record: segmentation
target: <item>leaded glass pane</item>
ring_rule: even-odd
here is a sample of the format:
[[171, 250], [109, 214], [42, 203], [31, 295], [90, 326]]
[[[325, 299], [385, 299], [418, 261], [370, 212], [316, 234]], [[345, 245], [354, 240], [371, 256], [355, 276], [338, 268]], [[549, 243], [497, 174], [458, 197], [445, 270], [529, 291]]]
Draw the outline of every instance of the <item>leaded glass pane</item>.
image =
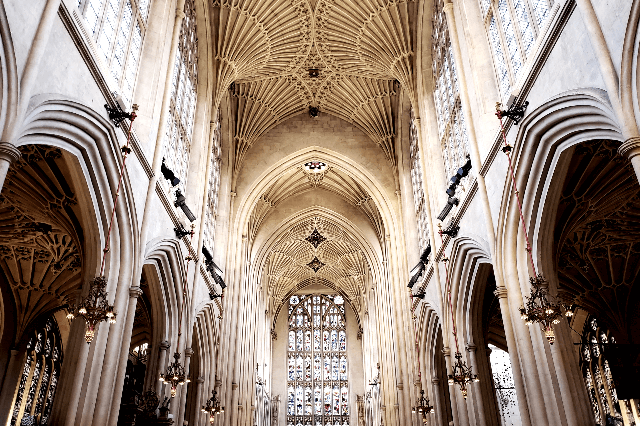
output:
[[601, 349], [609, 342], [613, 342], [613, 338], [606, 329], [602, 328], [593, 317], [585, 327], [584, 338], [581, 349], [581, 363], [585, 384], [590, 400], [597, 425], [603, 425], [609, 415], [615, 418], [621, 418], [621, 414], [615, 385], [609, 365], [608, 361], [605, 357], [606, 349]]
[[541, 26], [548, 16], [550, 8], [548, 0], [531, 0], [533, 8], [535, 12], [536, 17], [538, 26]]
[[49, 319], [42, 328], [34, 333], [28, 343], [26, 358], [13, 402], [13, 408], [11, 412], [11, 417], [8, 424], [12, 426], [19, 425], [25, 416], [33, 416], [38, 425], [47, 425], [53, 402], [59, 376], [60, 366], [62, 362], [62, 349], [58, 329], [54, 319]]
[[[434, 5], [433, 52], [434, 94], [439, 135], [445, 171], [447, 180], [467, 161], [468, 149], [465, 139], [466, 131], [463, 127], [464, 123], [462, 114], [456, 66], [443, 8], [443, 0], [436, 0]], [[419, 223], [427, 221], [419, 219]]]
[[140, 0], [134, 4], [131, 0], [87, 0], [84, 15], [87, 24], [87, 28], [93, 36], [102, 59], [123, 98], [127, 103], [131, 103], [139, 61], [150, 0]]
[[288, 390], [287, 425], [348, 425], [348, 369], [346, 353], [346, 340], [344, 300], [340, 296], [322, 295], [298, 295], [289, 299], [289, 345], [288, 356], [289, 370], [287, 376]]
[[498, 13], [504, 34], [507, 52], [515, 78], [517, 78], [522, 67], [522, 59], [510, 11], [506, 0], [499, 0], [498, 5]]
[[493, 345], [488, 345], [491, 352], [489, 356], [498, 405], [503, 425], [514, 425], [521, 424], [521, 420], [516, 398], [515, 385], [512, 368], [509, 356], [507, 352]]
[[[169, 129], [178, 137], [172, 138], [167, 137], [163, 143], [165, 163], [180, 180], [177, 188], [184, 194], [188, 172], [189, 158], [195, 111], [197, 79], [197, 43], [195, 19], [195, 6], [193, 0], [186, 0], [185, 5], [185, 13], [175, 61], [171, 83], [171, 91], [170, 114], [172, 118], [167, 124], [169, 135]], [[213, 234], [211, 228], [209, 236]], [[217, 197], [215, 201], [217, 205]]]
[[490, 38], [494, 54], [494, 57], [498, 74], [498, 78], [500, 89], [503, 99], [507, 97], [510, 88], [510, 84], [508, 70], [503, 53], [501, 40], [498, 31], [496, 18], [492, 16], [489, 27]]
[[417, 222], [419, 250], [423, 251], [429, 243], [428, 221], [425, 203], [425, 198], [423, 184], [423, 172], [418, 141], [418, 133], [412, 111], [410, 125], [410, 170], [416, 218]]

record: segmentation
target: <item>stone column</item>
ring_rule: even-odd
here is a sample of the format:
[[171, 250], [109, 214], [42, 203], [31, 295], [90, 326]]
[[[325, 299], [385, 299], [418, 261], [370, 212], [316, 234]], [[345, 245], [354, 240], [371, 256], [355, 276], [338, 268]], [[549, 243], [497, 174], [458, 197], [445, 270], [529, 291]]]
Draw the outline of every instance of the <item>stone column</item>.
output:
[[157, 371], [154, 372], [156, 377], [155, 378], [156, 382], [155, 391], [159, 398], [162, 403], [164, 392], [164, 384], [160, 380], [160, 375], [164, 372], [166, 368], [167, 354], [171, 346], [168, 341], [162, 341], [159, 346], [158, 367]]
[[19, 351], [15, 349], [11, 349], [10, 353], [10, 357], [3, 383], [2, 392], [3, 397], [0, 403], [0, 419], [3, 424], [7, 424], [12, 411], [12, 407], [13, 397], [21, 375], [21, 370]]
[[[117, 368], [112, 400], [108, 424], [112, 426], [116, 426], [118, 421], [121, 399], [126, 371], [127, 362], [129, 354], [137, 301], [138, 297], [143, 293], [139, 286], [134, 286], [129, 289], [129, 298], [127, 311], [120, 349], [120, 354]], [[101, 419], [94, 419], [96, 425], [101, 424]], [[103, 402], [98, 399], [98, 403]], [[95, 413], [98, 414], [98, 409]]]
[[439, 385], [441, 380], [435, 378], [431, 380], [432, 385], [434, 402], [433, 402], [435, 409], [434, 417], [435, 421], [435, 426], [443, 426], [441, 420], [444, 413], [444, 407], [441, 398], [440, 389]]
[[[152, 199], [156, 190], [156, 185], [160, 175], [160, 168], [162, 163], [164, 134], [165, 127], [170, 106], [171, 97], [173, 66], [173, 62], [171, 62], [168, 67], [164, 82], [164, 90], [158, 125], [158, 129], [156, 135], [156, 145], [154, 151], [152, 166], [152, 176], [149, 182], [144, 206], [143, 215], [140, 232], [140, 245], [144, 251], [146, 245], [147, 231], [152, 220]], [[179, 42], [179, 38], [182, 26], [182, 22], [185, 16], [184, 10], [185, 0], [177, 0], [174, 25], [171, 41], [170, 51], [168, 57], [171, 61], [175, 60]]]
[[[486, 419], [484, 407], [484, 402], [482, 398], [482, 395], [478, 386], [474, 386], [470, 386], [471, 396], [477, 408], [477, 426], [486, 426]], [[469, 353], [470, 361], [470, 366], [475, 374], [479, 373], [478, 363], [476, 357], [476, 351], [477, 347], [472, 344], [468, 344], [466, 347], [467, 352]], [[471, 392], [471, 387], [473, 389]]]
[[[188, 386], [189, 385], [185, 384], [180, 391], [179, 400], [180, 400], [178, 408], [177, 419], [177, 425], [182, 425], [184, 420], [185, 415], [186, 401]], [[192, 348], [185, 348], [185, 356], [184, 363], [185, 373], [189, 378], [189, 373], [191, 357], [194, 352]]]
[[532, 426], [528, 407], [526, 390], [524, 384], [520, 363], [517, 353], [517, 344], [512, 322], [508, 297], [508, 292], [505, 286], [498, 286], [494, 293], [499, 300], [500, 306], [508, 349], [514, 380], [514, 384], [523, 426]]
[[201, 375], [196, 381], [196, 394], [195, 401], [192, 414], [192, 418], [194, 422], [194, 426], [200, 425], [201, 415], [201, 409], [203, 405], [202, 396], [202, 391], [205, 380]]
[[20, 158], [21, 154], [19, 150], [10, 142], [0, 142], [0, 191], [2, 190], [8, 171], [12, 163]]
[[619, 83], [618, 74], [614, 65], [613, 59], [591, 0], [576, 0], [576, 4], [580, 11], [592, 45], [599, 63], [600, 69], [610, 101], [622, 131], [625, 141], [619, 149], [619, 153], [627, 157], [632, 163], [637, 178], [640, 182], [640, 133], [637, 126], [633, 110], [627, 110], [623, 107], [619, 92]]
[[[449, 387], [449, 393], [452, 412], [453, 417], [453, 421], [456, 426], [463, 426], [460, 422], [460, 416], [458, 410], [457, 396], [456, 392], [455, 385], [451, 385], [447, 384]], [[452, 366], [451, 351], [449, 347], [444, 347], [442, 351], [444, 355], [446, 368], [445, 374], [448, 375], [452, 370]]]

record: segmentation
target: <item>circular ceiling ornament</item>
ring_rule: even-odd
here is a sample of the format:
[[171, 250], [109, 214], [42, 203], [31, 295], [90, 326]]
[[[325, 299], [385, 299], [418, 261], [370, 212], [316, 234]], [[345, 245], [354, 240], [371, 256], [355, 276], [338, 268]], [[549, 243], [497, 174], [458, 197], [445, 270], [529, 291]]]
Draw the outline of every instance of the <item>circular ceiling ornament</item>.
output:
[[323, 162], [317, 161], [311, 161], [304, 164], [304, 167], [306, 171], [317, 173], [324, 171], [327, 167], [327, 164]]

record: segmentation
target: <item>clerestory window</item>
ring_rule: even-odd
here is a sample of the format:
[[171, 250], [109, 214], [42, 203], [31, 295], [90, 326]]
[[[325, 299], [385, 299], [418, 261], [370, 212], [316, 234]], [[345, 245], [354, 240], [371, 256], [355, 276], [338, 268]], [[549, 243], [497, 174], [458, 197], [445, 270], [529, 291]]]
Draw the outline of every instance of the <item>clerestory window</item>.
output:
[[220, 182], [221, 150], [221, 141], [220, 122], [218, 117], [212, 125], [212, 134], [211, 136], [213, 140], [212, 147], [209, 183], [208, 203], [205, 216], [204, 239], [204, 245], [211, 251], [214, 251], [216, 218], [217, 218]]
[[443, 0], [436, 0], [434, 6], [433, 23], [432, 50], [434, 85], [434, 96], [439, 137], [447, 180], [456, 173], [459, 168], [466, 163], [469, 154], [467, 130], [464, 115], [462, 111], [456, 67], [444, 10]]
[[495, 68], [501, 95], [503, 102], [508, 99], [511, 89], [518, 79], [524, 69], [524, 65], [528, 58], [545, 22], [550, 15], [550, 11], [554, 0], [479, 0], [485, 25], [493, 54]]
[[184, 193], [185, 184], [188, 172], [189, 156], [192, 138], [196, 104], [197, 86], [197, 41], [195, 4], [193, 0], [186, 0], [182, 27], [172, 75], [170, 110], [165, 128], [164, 153], [165, 163], [175, 174], [180, 180], [179, 189]]
[[418, 141], [418, 135], [412, 111], [410, 125], [410, 158], [411, 162], [410, 169], [413, 194], [418, 233], [418, 239], [421, 253], [426, 248], [429, 243], [429, 236], [425, 197], [423, 185], [423, 179], [421, 159]]
[[86, 21], [89, 31], [93, 37], [104, 65], [109, 69], [111, 76], [119, 89], [118, 91], [127, 102], [131, 103], [137, 75], [142, 44], [146, 30], [150, 0], [79, 0], [78, 5]]
[[349, 426], [349, 403], [347, 349], [345, 315], [345, 302], [340, 295], [293, 295], [289, 300], [288, 365], [287, 388], [287, 426], [311, 425], [316, 426]]

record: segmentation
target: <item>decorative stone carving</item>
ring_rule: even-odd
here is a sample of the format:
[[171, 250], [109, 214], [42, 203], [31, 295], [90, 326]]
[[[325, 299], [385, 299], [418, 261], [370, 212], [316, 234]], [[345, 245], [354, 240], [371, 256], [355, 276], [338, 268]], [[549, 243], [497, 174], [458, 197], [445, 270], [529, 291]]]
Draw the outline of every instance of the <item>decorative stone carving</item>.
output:
[[25, 145], [20, 147], [21, 157], [15, 161], [9, 170], [0, 197], [0, 266], [3, 270], [13, 291], [16, 301], [18, 324], [17, 339], [33, 319], [42, 312], [55, 309], [73, 299], [75, 290], [80, 286], [82, 274], [82, 242], [83, 231], [80, 225], [79, 212], [73, 186], [66, 178], [67, 165], [59, 149], [38, 145]]

